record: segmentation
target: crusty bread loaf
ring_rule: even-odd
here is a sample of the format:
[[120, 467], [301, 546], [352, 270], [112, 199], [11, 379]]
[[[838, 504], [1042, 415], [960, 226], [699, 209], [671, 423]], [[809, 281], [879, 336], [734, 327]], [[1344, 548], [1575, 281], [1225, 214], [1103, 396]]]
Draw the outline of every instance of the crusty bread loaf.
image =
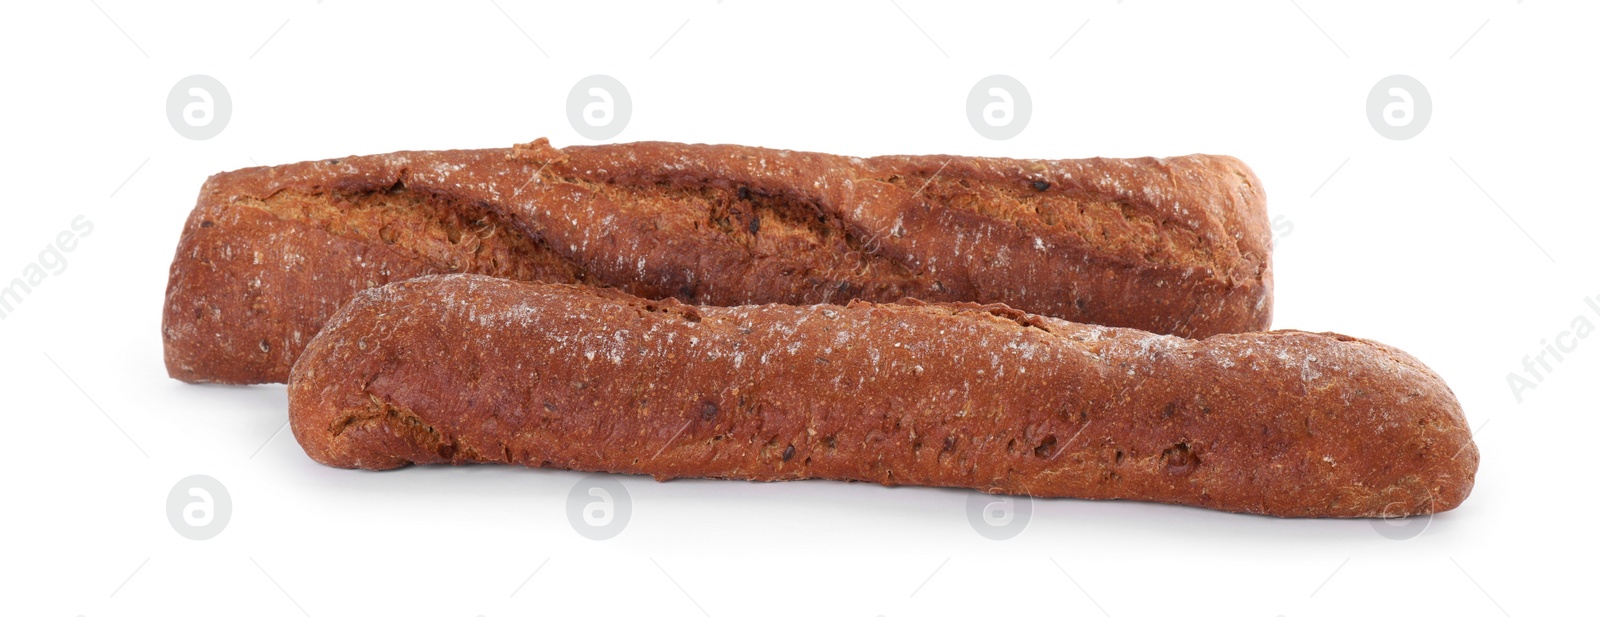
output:
[[314, 338], [293, 370], [289, 387], [291, 430], [312, 459], [341, 468], [390, 469], [414, 463], [495, 463], [680, 477], [780, 480], [815, 478], [954, 487], [1033, 496], [1144, 500], [1281, 516], [1335, 517], [1398, 516], [1449, 510], [1462, 502], [1472, 487], [1479, 455], [1449, 387], [1419, 361], [1389, 346], [1339, 335], [1286, 331], [1225, 335], [1195, 340], [1029, 315], [1000, 305], [900, 303], [796, 306], [695, 307], [583, 286], [527, 283], [473, 275], [429, 276], [360, 293]]
[[248, 169], [216, 175], [207, 181], [182, 235], [171, 269], [163, 326], [168, 374], [184, 381], [238, 383], [282, 381], [305, 344], [336, 309], [359, 290], [423, 274], [465, 272], [515, 279], [612, 286], [638, 296], [715, 305], [842, 302], [852, 299], [1002, 302], [1038, 314], [1196, 337], [1266, 328], [1271, 316], [1270, 236], [1261, 186], [1247, 167], [1231, 157], [1197, 155], [1160, 159], [1020, 160], [938, 156], [849, 157], [746, 147], [649, 143], [553, 148], [543, 139], [511, 149], [398, 153]]

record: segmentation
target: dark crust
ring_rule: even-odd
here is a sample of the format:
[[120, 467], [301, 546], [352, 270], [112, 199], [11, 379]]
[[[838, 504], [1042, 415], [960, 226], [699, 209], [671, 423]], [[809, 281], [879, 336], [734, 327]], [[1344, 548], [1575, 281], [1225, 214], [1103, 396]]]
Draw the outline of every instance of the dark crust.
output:
[[1198, 340], [1067, 322], [993, 305], [924, 303], [695, 307], [583, 286], [524, 283], [471, 275], [423, 277], [359, 293], [311, 343], [290, 377], [291, 430], [311, 458], [339, 468], [388, 469], [415, 464], [495, 463], [649, 475], [764, 480], [826, 479], [953, 487], [1030, 496], [1144, 500], [1287, 517], [1401, 516], [1452, 510], [1470, 493], [1479, 458], [1455, 395], [1438, 376], [1412, 357], [1387, 346], [1346, 336], [1290, 331], [1220, 335]]
[[555, 149], [542, 139], [510, 149], [407, 152], [238, 170], [209, 178], [181, 237], [170, 273], [163, 327], [169, 375], [190, 382], [252, 383], [282, 381], [305, 343], [343, 302], [362, 289], [423, 274], [467, 272], [517, 279], [614, 287], [638, 296], [712, 305], [841, 302], [855, 299], [1001, 302], [1036, 314], [1194, 337], [1267, 328], [1271, 319], [1270, 238], [1263, 191], [1250, 169], [1232, 157], [1197, 155], [1159, 159], [1026, 160], [938, 156], [852, 157], [736, 146], [648, 142]]

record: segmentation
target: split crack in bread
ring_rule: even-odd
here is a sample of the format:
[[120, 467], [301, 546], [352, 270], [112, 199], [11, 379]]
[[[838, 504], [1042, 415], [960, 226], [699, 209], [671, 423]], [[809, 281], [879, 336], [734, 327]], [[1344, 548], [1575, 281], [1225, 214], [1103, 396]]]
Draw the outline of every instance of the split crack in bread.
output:
[[1402, 516], [1449, 510], [1463, 502], [1473, 485], [1479, 457], [1457, 400], [1439, 377], [1411, 356], [1385, 345], [1340, 335], [1287, 331], [1220, 335], [1198, 340], [1068, 322], [994, 305], [923, 303], [696, 307], [584, 286], [528, 283], [471, 275], [428, 276], [359, 293], [310, 343], [289, 380], [292, 433], [312, 459], [331, 466], [378, 470], [414, 464], [500, 463], [619, 473], [757, 480], [826, 479], [952, 487], [1031, 496], [1141, 500], [1288, 517]]
[[359, 290], [426, 274], [475, 273], [513, 279], [613, 287], [637, 296], [710, 305], [846, 303], [850, 299], [1000, 302], [1039, 315], [1195, 337], [1265, 329], [1271, 322], [1270, 230], [1261, 183], [1237, 158], [1205, 155], [1132, 159], [1033, 160], [940, 156], [853, 157], [738, 146], [650, 142], [555, 148], [542, 139], [513, 148], [397, 153], [244, 169], [215, 175], [206, 182], [183, 231], [170, 271], [162, 328], [168, 374], [188, 382], [255, 383], [284, 381], [301, 350], [335, 311]]

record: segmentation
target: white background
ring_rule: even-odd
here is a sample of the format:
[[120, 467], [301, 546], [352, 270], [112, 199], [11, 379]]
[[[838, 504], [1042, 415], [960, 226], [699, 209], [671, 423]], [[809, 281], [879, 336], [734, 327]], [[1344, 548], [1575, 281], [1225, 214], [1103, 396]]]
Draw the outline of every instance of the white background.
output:
[[[1542, 615], [1587, 610], [1596, 548], [1594, 469], [1600, 335], [1583, 339], [1519, 404], [1506, 380], [1581, 315], [1600, 325], [1583, 298], [1600, 295], [1596, 202], [1597, 6], [1579, 2], [1198, 2], [936, 3], [907, 0], [778, 5], [745, 0], [640, 3], [398, 2], [156, 3], [72, 0], [0, 7], [5, 217], [0, 227], [0, 285], [9, 284], [80, 214], [95, 225], [67, 261], [0, 322], [0, 388], [5, 413], [0, 595], [17, 615], [651, 614], [1211, 614], [1272, 616], [1373, 614]], [[1276, 327], [1337, 331], [1395, 344], [1426, 361], [1452, 384], [1477, 432], [1483, 460], [1472, 497], [1409, 540], [1385, 538], [1367, 521], [1281, 520], [1162, 505], [1061, 500], [1035, 502], [1031, 524], [1014, 540], [986, 540], [967, 522], [966, 492], [814, 482], [774, 484], [624, 478], [634, 516], [618, 538], [593, 542], [568, 525], [564, 504], [579, 474], [515, 468], [432, 468], [373, 474], [317, 466], [286, 432], [284, 388], [187, 386], [165, 376], [158, 325], [171, 252], [202, 180], [221, 169], [402, 149], [497, 147], [548, 135], [557, 145], [586, 143], [565, 120], [565, 97], [577, 79], [597, 72], [619, 78], [633, 96], [633, 120], [616, 140], [723, 142], [852, 154], [929, 153], [1055, 158], [1225, 153], [1243, 158], [1264, 181], [1278, 229]], [[1018, 138], [990, 142], [969, 126], [963, 105], [973, 83], [995, 73], [1017, 77], [1032, 93], [1034, 117]], [[232, 93], [233, 118], [217, 138], [195, 142], [179, 136], [164, 115], [169, 88], [188, 74], [213, 75]], [[168, 490], [192, 473], [217, 477], [233, 497], [233, 514], [220, 536], [200, 542], [179, 536], [164, 514]], [[1389, 74], [1413, 75], [1432, 93], [1433, 119], [1416, 139], [1381, 138], [1365, 117], [1368, 90]]]

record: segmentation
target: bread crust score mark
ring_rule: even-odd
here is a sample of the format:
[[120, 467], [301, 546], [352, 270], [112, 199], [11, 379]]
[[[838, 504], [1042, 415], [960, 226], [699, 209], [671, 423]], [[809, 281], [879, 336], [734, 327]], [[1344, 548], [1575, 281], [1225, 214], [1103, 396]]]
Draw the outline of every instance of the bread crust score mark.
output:
[[414, 464], [494, 463], [649, 475], [757, 480], [823, 479], [950, 487], [1041, 497], [1143, 500], [1287, 517], [1373, 517], [1431, 513], [1455, 508], [1471, 491], [1479, 457], [1456, 398], [1436, 374], [1400, 350], [1352, 337], [1291, 331], [1221, 335], [1199, 340], [1069, 322], [995, 305], [920, 302], [698, 307], [583, 286], [524, 283], [469, 274], [424, 277], [361, 292], [313, 339], [289, 380], [290, 414], [294, 436], [313, 459], [339, 468], [388, 469]]
[[938, 156], [852, 157], [747, 147], [646, 142], [556, 149], [543, 139], [506, 149], [393, 153], [230, 171], [208, 179], [182, 235], [171, 269], [162, 328], [169, 375], [190, 382], [253, 383], [283, 381], [305, 344], [343, 303], [360, 290], [419, 275], [460, 272], [515, 279], [612, 287], [643, 297], [715, 305], [921, 300], [997, 302], [1054, 317], [1196, 337], [1267, 328], [1271, 318], [1270, 235], [1263, 192], [1248, 168], [1231, 157], [1200, 155], [1155, 159], [1027, 160]]

